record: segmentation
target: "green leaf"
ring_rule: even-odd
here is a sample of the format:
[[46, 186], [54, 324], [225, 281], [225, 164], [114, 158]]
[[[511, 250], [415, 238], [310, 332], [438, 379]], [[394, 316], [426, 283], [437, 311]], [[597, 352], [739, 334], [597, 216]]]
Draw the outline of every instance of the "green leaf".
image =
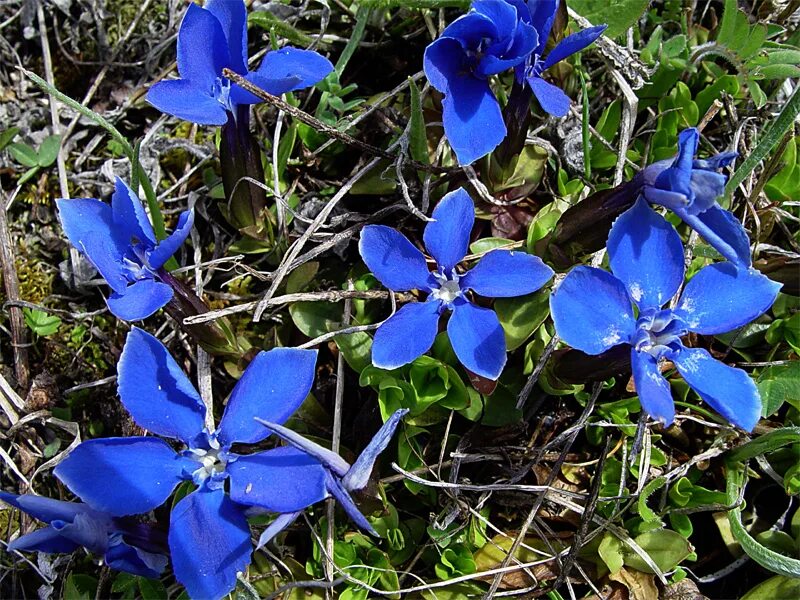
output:
[[791, 444], [800, 443], [800, 427], [785, 427], [783, 428], [774, 430], [746, 443], [731, 451], [727, 459], [729, 463], [745, 461], [756, 456], [762, 455], [787, 445]]
[[751, 75], [751, 79], [786, 79], [800, 76], [800, 67], [792, 64], [775, 64], [757, 68]]
[[604, 34], [610, 38], [614, 38], [622, 34], [629, 28], [635, 25], [650, 3], [650, 0], [570, 0], [569, 6], [582, 16], [588, 19], [594, 25], [607, 24], [608, 28]]
[[762, 401], [762, 416], [766, 417], [773, 414], [786, 402], [792, 400], [800, 403], [800, 363], [792, 362], [785, 365], [773, 365], [763, 370], [756, 381]]
[[58, 316], [52, 315], [40, 310], [32, 309], [26, 307], [23, 310], [24, 319], [27, 326], [35, 333], [40, 336], [48, 336], [56, 333], [61, 324], [61, 320]]
[[409, 151], [412, 159], [422, 163], [428, 164], [430, 160], [429, 157], [426, 126], [420, 98], [420, 92], [416, 84], [413, 79], [409, 79], [411, 108], [409, 136]]
[[293, 322], [302, 333], [310, 338], [314, 338], [339, 328], [342, 319], [343, 311], [341, 303], [319, 302], [307, 302], [295, 302], [288, 309]]
[[772, 600], [788, 598], [796, 598], [800, 597], [800, 579], [777, 575], [759, 584], [742, 596], [741, 600]]
[[248, 23], [259, 27], [268, 31], [273, 31], [278, 35], [288, 40], [298, 46], [308, 47], [314, 42], [314, 38], [293, 27], [284, 20], [266, 10], [255, 10], [248, 13]]
[[[663, 573], [674, 569], [693, 552], [691, 546], [685, 538], [676, 532], [668, 529], [661, 529], [643, 533], [633, 539], [650, 557]], [[626, 547], [624, 563], [628, 566], [646, 573], [654, 573], [649, 565], [637, 554]]]
[[350, 334], [338, 335], [333, 338], [348, 365], [355, 371], [359, 373], [363, 371], [367, 366], [371, 364], [371, 354], [372, 338], [367, 332], [357, 332]]
[[605, 533], [602, 538], [598, 548], [598, 554], [608, 568], [611, 573], [617, 573], [624, 565], [623, 543], [615, 536], [609, 533]]
[[0, 133], [0, 151], [6, 148], [6, 147], [21, 130], [17, 127], [11, 127]]
[[492, 237], [484, 237], [470, 244], [469, 249], [471, 254], [482, 254], [498, 248], [506, 248], [511, 245], [515, 245], [515, 242], [506, 238]]
[[36, 151], [33, 147], [21, 142], [8, 144], [7, 148], [13, 159], [23, 166], [30, 168], [38, 166], [38, 156]]
[[60, 149], [61, 139], [61, 135], [51, 135], [44, 139], [39, 147], [38, 154], [38, 165], [43, 168], [51, 166], [56, 160]]
[[545, 291], [541, 291], [531, 294], [509, 298], [498, 298], [495, 302], [494, 307], [504, 331], [508, 351], [512, 351], [521, 346], [549, 315], [549, 294]]
[[64, 600], [92, 600], [95, 598], [98, 581], [93, 577], [87, 575], [71, 573], [64, 584]]
[[169, 597], [165, 587], [159, 579], [150, 579], [142, 577], [137, 577], [139, 589], [141, 594], [142, 600], [163, 600]]

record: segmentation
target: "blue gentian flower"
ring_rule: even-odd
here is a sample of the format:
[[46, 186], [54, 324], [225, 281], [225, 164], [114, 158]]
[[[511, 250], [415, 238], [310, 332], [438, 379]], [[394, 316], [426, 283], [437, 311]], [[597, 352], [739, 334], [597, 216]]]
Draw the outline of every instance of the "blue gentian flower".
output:
[[423, 238], [426, 248], [436, 261], [436, 272], [430, 272], [423, 254], [404, 236], [387, 226], [371, 225], [363, 229], [359, 246], [362, 258], [379, 282], [394, 291], [407, 291], [415, 289], [428, 293], [427, 301], [406, 304], [377, 329], [372, 348], [372, 363], [379, 368], [394, 369], [409, 363], [429, 350], [437, 334], [440, 317], [446, 311], [453, 311], [447, 326], [450, 341], [459, 360], [470, 371], [491, 380], [498, 378], [506, 362], [506, 349], [504, 332], [494, 311], [473, 304], [466, 295], [469, 291], [492, 298], [519, 296], [539, 290], [552, 276], [554, 272], [537, 257], [520, 251], [494, 250], [486, 254], [475, 267], [465, 273], [459, 273], [455, 267], [467, 254], [469, 239], [475, 216], [473, 201], [464, 189], [445, 195], [432, 214], [434, 220], [426, 225]]
[[394, 412], [375, 435], [352, 466], [337, 454], [280, 425], [259, 418], [255, 419], [291, 445], [258, 454], [264, 480], [286, 491], [280, 498], [280, 506], [274, 504], [269, 510], [282, 513], [261, 535], [257, 546], [261, 547], [297, 518], [303, 509], [329, 497], [334, 497], [342, 506], [350, 518], [361, 528], [374, 535], [378, 535], [357, 507], [349, 493], [366, 487], [375, 462], [388, 445], [401, 419], [408, 413], [408, 409], [401, 409]]
[[169, 302], [173, 295], [173, 288], [161, 280], [164, 265], [185, 241], [191, 230], [194, 218], [191, 210], [180, 214], [175, 231], [167, 238], [158, 243], [151, 224], [139, 198], [123, 181], [117, 178], [111, 205], [94, 198], [70, 199], [57, 199], [60, 222], [70, 243], [88, 258], [110, 286], [113, 292], [106, 301], [110, 311], [119, 318], [132, 321], [146, 318]]
[[247, 66], [247, 14], [243, 0], [208, 0], [203, 8], [195, 4], [190, 4], [179, 29], [177, 45], [177, 65], [180, 79], [154, 83], [147, 95], [147, 100], [161, 111], [193, 123], [208, 125], [224, 125], [239, 105], [255, 104], [262, 101], [222, 76], [223, 69], [228, 68], [269, 93], [276, 95], [312, 86], [333, 71], [333, 64], [316, 52], [287, 47], [267, 53], [259, 68], [251, 73]]
[[0, 500], [49, 525], [14, 540], [8, 545], [8, 551], [56, 553], [70, 553], [82, 547], [97, 555], [102, 556], [107, 564], [114, 569], [149, 578], [158, 578], [167, 564], [166, 549], [166, 536], [147, 525], [113, 517], [106, 513], [95, 510], [83, 503], [66, 502], [33, 495], [17, 495], [0, 491]]
[[[248, 566], [252, 549], [246, 513], [250, 505], [258, 505], [261, 499], [284, 494], [284, 490], [272, 481], [259, 479], [258, 454], [242, 456], [231, 451], [233, 443], [254, 444], [268, 437], [271, 432], [255, 421], [256, 415], [282, 424], [300, 405], [311, 389], [315, 372], [316, 351], [279, 348], [257, 354], [231, 393], [219, 427], [211, 433], [205, 426], [206, 409], [198, 393], [160, 341], [136, 327], [129, 334], [118, 366], [118, 386], [121, 400], [137, 424], [152, 433], [180, 442], [187, 448], [176, 452], [167, 442], [155, 437], [128, 437], [88, 440], [77, 446], [53, 472], [75, 494], [96, 509], [117, 516], [145, 513], [163, 504], [178, 485], [187, 480], [198, 488], [181, 499], [172, 509], [168, 539], [175, 575], [193, 598], [221, 598], [236, 586], [236, 575]], [[230, 469], [231, 465], [240, 462], [251, 465], [249, 469]], [[231, 494], [225, 493], [225, 482], [230, 478]]]
[[541, 78], [542, 73], [551, 66], [592, 43], [604, 30], [605, 26], [594, 27], [565, 38], [545, 59], [541, 60], [558, 5], [556, 0], [474, 0], [468, 13], [457, 19], [444, 30], [441, 36], [427, 47], [424, 56], [424, 70], [432, 86], [443, 94], [443, 122], [446, 136], [460, 164], [469, 164], [491, 152], [506, 137], [507, 131], [499, 104], [490, 87], [489, 78], [514, 67], [518, 82], [526, 80], [546, 111], [562, 117], [569, 109], [569, 100], [562, 91]]
[[691, 332], [702, 335], [722, 334], [743, 326], [764, 313], [773, 303], [781, 286], [756, 271], [727, 262], [706, 266], [689, 280], [675, 308], [663, 308], [684, 282], [683, 244], [675, 228], [653, 210], [641, 197], [635, 205], [616, 220], [609, 235], [607, 247], [612, 274], [597, 268], [582, 266], [574, 268], [551, 295], [551, 311], [558, 335], [569, 345], [594, 356], [620, 344], [630, 344], [633, 377], [642, 407], [649, 415], [667, 425], [673, 422], [675, 411], [669, 384], [660, 371], [660, 362], [670, 360], [692, 389], [715, 410], [730, 422], [748, 431], [752, 430], [760, 417], [761, 403], [757, 387], [747, 373], [716, 360], [705, 349], [685, 347], [680, 338]]
[[726, 259], [746, 268], [751, 267], [750, 242], [747, 233], [739, 220], [730, 212], [718, 205], [717, 200], [724, 192], [726, 177], [717, 171], [731, 163], [737, 156], [737, 152], [725, 152], [706, 159], [694, 159], [699, 144], [699, 131], [694, 128], [687, 128], [680, 133], [678, 139], [679, 151], [674, 159], [660, 161], [646, 167], [614, 194], [615, 198], [634, 198], [641, 194], [651, 203], [667, 207], [680, 217], [685, 223], [695, 230]]

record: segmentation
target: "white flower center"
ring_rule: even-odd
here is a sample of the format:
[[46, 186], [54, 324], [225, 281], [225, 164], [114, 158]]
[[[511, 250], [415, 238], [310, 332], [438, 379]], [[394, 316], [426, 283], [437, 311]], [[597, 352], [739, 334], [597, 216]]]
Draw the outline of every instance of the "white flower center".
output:
[[195, 483], [199, 485], [203, 481], [215, 474], [221, 473], [225, 470], [227, 462], [223, 456], [220, 456], [220, 452], [219, 444], [215, 442], [209, 450], [199, 449], [190, 449], [190, 458], [200, 464], [199, 468], [192, 473], [192, 477]]
[[449, 304], [456, 298], [461, 295], [461, 292], [459, 284], [457, 280], [447, 280], [442, 283], [441, 288], [433, 290], [432, 296], [436, 299]]

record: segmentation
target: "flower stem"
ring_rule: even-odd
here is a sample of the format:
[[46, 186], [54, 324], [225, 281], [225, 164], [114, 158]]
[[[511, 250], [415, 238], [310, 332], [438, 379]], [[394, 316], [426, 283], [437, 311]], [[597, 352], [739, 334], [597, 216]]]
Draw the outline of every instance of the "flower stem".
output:
[[532, 98], [532, 93], [529, 86], [524, 82], [520, 83], [515, 79], [508, 101], [503, 111], [504, 120], [507, 130], [507, 136], [494, 153], [495, 158], [503, 169], [511, 166], [512, 162], [521, 152], [524, 146], [531, 118], [530, 102]]

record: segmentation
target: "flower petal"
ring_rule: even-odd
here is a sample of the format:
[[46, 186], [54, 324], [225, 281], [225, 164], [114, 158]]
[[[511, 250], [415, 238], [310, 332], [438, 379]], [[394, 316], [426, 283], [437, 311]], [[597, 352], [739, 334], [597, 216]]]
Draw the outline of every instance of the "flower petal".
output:
[[400, 421], [410, 411], [406, 409], [399, 409], [392, 414], [371, 440], [347, 472], [343, 477], [341, 483], [346, 490], [350, 491], [363, 489], [367, 484], [375, 462], [380, 454], [386, 449]]
[[693, 348], [682, 348], [671, 358], [681, 374], [692, 389], [717, 412], [731, 423], [751, 432], [760, 418], [761, 410], [761, 401], [757, 387], [748, 374], [743, 370], [731, 367], [713, 358], [705, 349]]
[[148, 257], [149, 267], [155, 270], [160, 268], [172, 257], [183, 244], [186, 239], [190, 234], [194, 220], [194, 212], [190, 210], [182, 213], [180, 216], [176, 227], [172, 234], [158, 244]]
[[530, 12], [530, 22], [539, 34], [539, 44], [534, 53], [541, 55], [545, 49], [556, 14], [560, 0], [539, 0], [531, 1], [529, 0], [527, 4]]
[[115, 292], [108, 297], [107, 302], [110, 311], [120, 319], [128, 321], [136, 321], [144, 319], [150, 316], [169, 302], [173, 295], [173, 290], [169, 285], [152, 279], [142, 279], [127, 287], [123, 293]]
[[107, 550], [109, 539], [109, 529], [110, 519], [96, 519], [87, 514], [78, 514], [72, 522], [54, 521], [50, 525], [65, 538], [70, 540], [94, 553], [102, 555]]
[[553, 277], [553, 270], [549, 267], [538, 257], [521, 251], [493, 250], [482, 257], [478, 263], [460, 279], [459, 283], [462, 289], [471, 289], [483, 296], [495, 298], [519, 296], [533, 292], [539, 289]]
[[224, 445], [235, 443], [257, 443], [270, 435], [270, 431], [255, 421], [256, 417], [282, 424], [298, 409], [310, 392], [314, 380], [317, 351], [292, 348], [275, 348], [259, 353], [248, 366], [232, 392], [217, 432], [218, 439]]
[[379, 327], [375, 333], [372, 348], [372, 365], [384, 369], [395, 369], [407, 364], [428, 351], [432, 346], [437, 333], [441, 307], [441, 303], [436, 301], [409, 303], [402, 307]]
[[464, 49], [476, 50], [478, 46], [483, 40], [488, 39], [492, 40], [498, 37], [498, 29], [494, 22], [488, 17], [475, 11], [471, 11], [466, 14], [456, 19], [444, 29], [441, 36], [434, 43], [439, 40], [448, 38], [458, 41], [460, 46]]
[[326, 470], [320, 462], [304, 451], [288, 446], [282, 446], [274, 449], [238, 457], [227, 465], [227, 472], [231, 478], [230, 495], [232, 500], [241, 504], [262, 508], [272, 512], [285, 513], [300, 511], [313, 504], [326, 498], [325, 476]]
[[689, 330], [706, 335], [725, 333], [749, 323], [768, 310], [773, 304], [782, 285], [771, 280], [756, 270], [737, 267], [728, 261], [703, 267], [686, 285], [675, 313], [685, 322]]
[[432, 214], [433, 220], [426, 225], [423, 237], [426, 248], [436, 260], [439, 267], [443, 268], [447, 276], [464, 257], [468, 250], [470, 234], [475, 218], [474, 204], [470, 196], [462, 187], [447, 194], [440, 200]]
[[693, 168], [695, 169], [714, 170], [715, 171], [728, 166], [738, 157], [738, 152], [734, 151], [729, 151], [727, 152], [720, 153], [705, 159], [695, 159], [693, 162]]
[[123, 294], [129, 285], [128, 273], [123, 264], [123, 260], [126, 251], [121, 251], [122, 244], [115, 243], [113, 238], [107, 236], [102, 232], [87, 232], [84, 237], [78, 250], [84, 253], [93, 265], [104, 278], [113, 291]]
[[690, 178], [690, 184], [695, 198], [691, 205], [686, 210], [692, 214], [697, 214], [703, 212], [717, 204], [717, 198], [723, 195], [727, 178], [722, 174], [707, 170], [703, 170], [693, 169]]
[[247, 13], [244, 2], [237, 0], [207, 0], [204, 6], [205, 10], [212, 14], [219, 22], [226, 41], [226, 46], [229, 52], [229, 59], [232, 70], [242, 74], [247, 73]]
[[588, 354], [597, 355], [616, 345], [629, 342], [635, 331], [635, 322], [630, 299], [623, 283], [612, 275], [600, 269], [582, 266], [573, 269], [553, 292], [550, 298], [551, 313], [555, 324], [557, 333], [567, 344]]
[[377, 537], [377, 533], [358, 508], [350, 496], [347, 490], [344, 489], [336, 477], [327, 472], [326, 482], [327, 488], [331, 495], [335, 497], [337, 501], [345, 511], [350, 519], [360, 528]]
[[122, 541], [109, 547], [104, 556], [106, 564], [113, 569], [139, 576], [154, 579], [160, 577], [167, 565], [168, 560], [165, 555], [148, 552], [132, 546]]
[[157, 438], [132, 437], [120, 438], [93, 439], [81, 443], [54, 470], [55, 475], [74, 493], [93, 507], [115, 516], [121, 516], [145, 513], [161, 505], [170, 495], [175, 487], [185, 478], [184, 471], [189, 471], [198, 464], [179, 455], [163, 441]]
[[224, 597], [236, 586], [237, 572], [242, 572], [249, 566], [252, 549], [249, 526], [241, 508], [231, 501], [222, 489], [211, 490], [204, 486], [179, 501], [172, 511], [169, 535], [170, 554], [176, 579], [183, 585], [191, 598], [202, 598], [215, 599]]
[[111, 200], [112, 213], [115, 226], [122, 234], [127, 241], [134, 237], [143, 243], [153, 246], [156, 242], [155, 234], [147, 214], [141, 201], [136, 194], [127, 184], [117, 177], [115, 181], [115, 190]]
[[591, 27], [572, 34], [561, 40], [558, 44], [547, 56], [543, 64], [542, 70], [545, 70], [569, 56], [582, 50], [591, 44], [608, 28], [606, 24]]
[[150, 432], [166, 437], [180, 440], [191, 447], [196, 447], [204, 437], [206, 409], [200, 396], [186, 375], [161, 342], [144, 330], [134, 327], [128, 334], [118, 365], [118, 392], [121, 400], [137, 424]]
[[474, 0], [471, 4], [471, 8], [474, 12], [485, 16], [494, 24], [497, 31], [495, 37], [501, 39], [507, 38], [511, 36], [517, 24], [518, 17], [516, 8], [511, 4], [503, 0]]
[[467, 301], [454, 303], [452, 315], [447, 326], [448, 335], [454, 351], [460, 362], [470, 371], [488, 379], [495, 380], [499, 377], [507, 360], [505, 338], [504, 332], [497, 316], [492, 310], [476, 306]]
[[546, 81], [538, 75], [535, 75], [527, 78], [528, 83], [542, 108], [547, 113], [556, 117], [563, 117], [568, 114], [571, 103], [570, 98], [558, 87]]
[[728, 260], [743, 268], [748, 268], [752, 265], [750, 242], [748, 235], [742, 224], [731, 212], [715, 205], [700, 214], [692, 215], [681, 209], [675, 211], [687, 225], [696, 231], [714, 248]]
[[336, 453], [304, 437], [300, 434], [282, 425], [257, 418], [256, 420], [263, 425], [269, 428], [286, 442], [296, 449], [312, 457], [320, 463], [328, 470], [339, 476], [345, 475], [350, 468], [350, 465]]
[[665, 190], [658, 188], [653, 185], [645, 184], [642, 189], [642, 193], [649, 203], [666, 207], [676, 212], [686, 208], [690, 203], [689, 198], [683, 193], [675, 191]]
[[280, 49], [268, 52], [257, 70], [248, 77], [251, 81], [269, 93], [275, 95], [310, 87], [319, 82], [332, 72], [334, 67], [328, 59], [314, 51], [286, 46]]
[[19, 537], [8, 544], [7, 551], [11, 552], [15, 551], [24, 552], [65, 553], [70, 553], [79, 548], [80, 545], [62, 536], [60, 532], [51, 526], [46, 526], [28, 534]]
[[660, 308], [676, 293], [683, 281], [684, 273], [684, 258], [682, 241], [674, 227], [650, 207], [645, 199], [640, 197], [633, 206], [616, 219], [610, 231], [607, 244], [611, 270], [618, 279], [624, 283], [630, 296], [640, 308]]
[[693, 163], [699, 142], [699, 133], [697, 129], [690, 127], [680, 132], [678, 138], [678, 153], [671, 166], [659, 174], [655, 181], [655, 185], [659, 188], [682, 194], [688, 198], [693, 198], [691, 187], [691, 176]]
[[258, 541], [256, 549], [260, 549], [270, 541], [279, 533], [294, 522], [300, 515], [301, 511], [296, 512], [281, 514], [276, 517], [261, 534]]
[[220, 22], [212, 13], [195, 4], [190, 4], [185, 14], [178, 32], [177, 49], [177, 61], [178, 71], [182, 79], [190, 81], [200, 89], [210, 93], [217, 79], [222, 73], [222, 69], [231, 65], [228, 44]]
[[638, 351], [632, 347], [631, 352], [631, 364], [634, 381], [641, 406], [646, 413], [666, 426], [670, 425], [674, 420], [675, 409], [669, 383], [660, 373], [657, 359], [648, 353]]
[[220, 126], [226, 124], [229, 118], [227, 110], [212, 94], [211, 89], [200, 88], [196, 84], [185, 79], [161, 81], [152, 85], [146, 96], [147, 101], [160, 111], [186, 121], [203, 125], [215, 125]]
[[37, 520], [47, 523], [57, 520], [66, 521], [72, 521], [78, 514], [97, 513], [92, 508], [83, 503], [62, 501], [30, 494], [18, 495], [0, 491], [0, 501], [21, 510]]
[[380, 225], [369, 225], [363, 228], [359, 244], [359, 253], [369, 269], [382, 284], [393, 291], [406, 291], [415, 289], [430, 291], [433, 280], [424, 256], [406, 237], [394, 229]]

